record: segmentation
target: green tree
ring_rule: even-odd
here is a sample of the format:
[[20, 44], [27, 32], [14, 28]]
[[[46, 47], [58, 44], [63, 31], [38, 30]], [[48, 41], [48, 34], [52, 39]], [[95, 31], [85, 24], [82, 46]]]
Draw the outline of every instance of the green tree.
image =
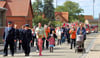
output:
[[32, 4], [33, 10], [33, 14], [34, 16], [33, 21], [33, 25], [35, 25], [36, 26], [39, 22], [42, 23], [42, 27], [43, 25], [48, 23], [48, 20], [47, 19], [43, 19], [42, 14], [43, 16], [43, 10], [42, 12], [43, 8], [43, 5], [41, 0], [36, 0], [36, 2], [33, 2], [33, 6]]
[[[58, 6], [55, 10], [57, 11], [55, 12], [68, 12], [69, 14], [69, 22], [71, 22], [75, 20], [79, 20], [79, 16], [81, 12], [82, 13], [84, 10], [80, 8], [78, 3], [70, 1], [66, 1], [62, 6]], [[83, 19], [82, 21], [84, 21]]]
[[34, 21], [33, 26], [37, 26], [39, 24], [37, 23], [42, 23], [42, 25], [43, 27], [45, 23], [46, 24], [48, 25], [49, 21], [50, 20], [42, 18], [42, 16], [35, 16], [33, 19], [33, 23]]
[[42, 15], [42, 11], [43, 13], [42, 8], [43, 8], [42, 1], [40, 0], [36, 0], [35, 3], [34, 1], [32, 5], [33, 11], [34, 16]]
[[54, 7], [52, 3], [53, 3], [53, 0], [44, 0], [44, 5], [43, 12], [45, 16], [45, 18], [49, 19], [50, 20], [54, 20], [54, 10], [55, 12]]

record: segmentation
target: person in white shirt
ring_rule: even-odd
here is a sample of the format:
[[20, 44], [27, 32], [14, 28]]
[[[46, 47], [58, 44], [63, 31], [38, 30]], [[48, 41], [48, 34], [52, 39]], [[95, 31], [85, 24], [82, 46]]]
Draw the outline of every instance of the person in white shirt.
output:
[[61, 45], [61, 35], [62, 31], [60, 27], [58, 27], [56, 33], [58, 41], [57, 44], [60, 45]]
[[38, 23], [38, 26], [35, 31], [36, 35], [36, 44], [37, 48], [36, 52], [38, 52], [39, 48], [38, 47], [37, 39], [39, 38], [39, 34], [40, 36], [41, 34], [43, 39], [45, 37], [46, 39], [46, 35], [44, 29], [41, 25], [41, 23]]

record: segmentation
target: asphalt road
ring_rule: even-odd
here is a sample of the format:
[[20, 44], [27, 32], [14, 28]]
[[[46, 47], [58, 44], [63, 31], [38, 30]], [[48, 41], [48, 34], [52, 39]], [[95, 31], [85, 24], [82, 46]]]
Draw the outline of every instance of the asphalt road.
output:
[[[60, 46], [58, 46], [54, 47], [54, 52], [52, 53], [49, 52], [49, 50], [43, 50], [42, 54], [44, 55], [42, 56], [38, 56], [38, 53], [35, 52], [36, 48], [34, 47], [31, 48], [31, 52], [29, 57], [25, 57], [23, 51], [22, 50], [17, 52], [17, 54], [16, 52], [14, 57], [13, 57], [10, 55], [10, 51], [9, 54], [7, 57], [4, 57], [5, 58], [85, 58], [88, 53], [89, 53], [90, 49], [92, 46], [96, 38], [100, 33], [91, 33], [93, 34], [88, 34], [87, 36], [87, 40], [85, 42], [86, 53], [75, 53], [75, 51], [73, 48], [71, 51], [70, 46], [71, 45], [67, 44], [67, 42], [64, 43]], [[3, 52], [0, 52], [0, 58], [3, 58], [3, 54]]]

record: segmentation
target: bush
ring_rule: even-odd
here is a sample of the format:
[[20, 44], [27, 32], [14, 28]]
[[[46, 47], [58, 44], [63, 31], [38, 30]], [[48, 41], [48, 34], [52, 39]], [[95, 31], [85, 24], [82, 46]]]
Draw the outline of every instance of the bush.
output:
[[62, 26], [62, 22], [58, 21], [51, 21], [50, 24], [51, 25], [54, 27], [61, 26]]

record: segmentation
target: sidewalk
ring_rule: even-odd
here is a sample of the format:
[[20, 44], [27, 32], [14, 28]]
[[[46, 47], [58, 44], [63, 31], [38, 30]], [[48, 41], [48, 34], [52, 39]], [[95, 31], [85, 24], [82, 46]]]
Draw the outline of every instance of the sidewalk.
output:
[[3, 51], [4, 47], [4, 45], [2, 44], [0, 44], [0, 51]]
[[100, 35], [99, 35], [95, 38], [97, 38], [94, 43], [90, 51], [86, 57], [87, 58], [100, 58]]

